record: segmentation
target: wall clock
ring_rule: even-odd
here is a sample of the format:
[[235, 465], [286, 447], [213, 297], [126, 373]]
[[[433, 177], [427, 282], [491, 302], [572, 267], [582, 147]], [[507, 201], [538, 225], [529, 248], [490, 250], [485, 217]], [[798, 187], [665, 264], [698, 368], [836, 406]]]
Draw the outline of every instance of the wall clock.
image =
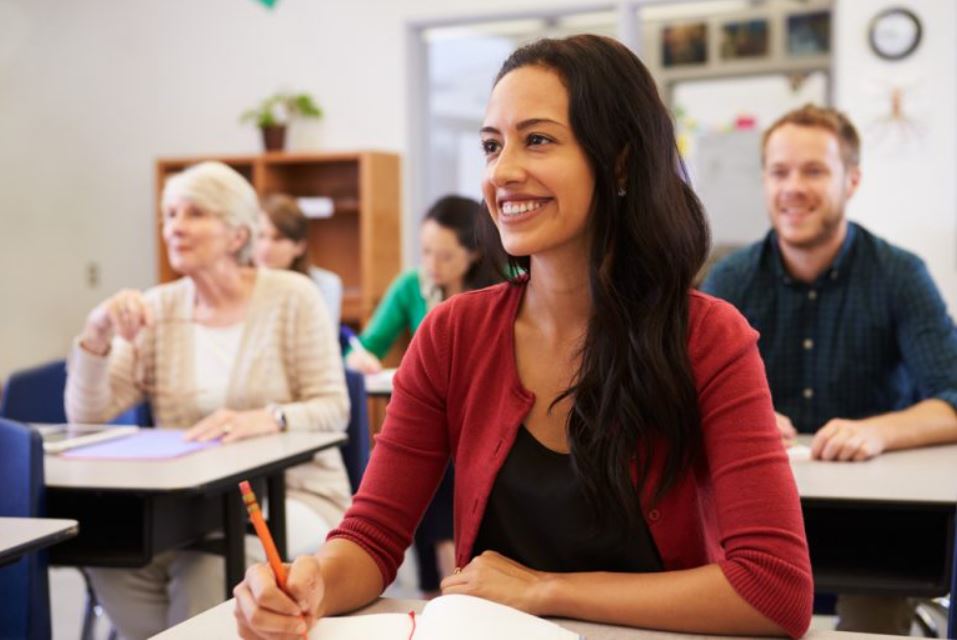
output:
[[914, 13], [907, 9], [899, 7], [893, 7], [880, 12], [869, 23], [868, 37], [871, 48], [880, 57], [887, 60], [901, 60], [911, 55], [920, 44], [922, 36], [922, 25], [919, 19]]

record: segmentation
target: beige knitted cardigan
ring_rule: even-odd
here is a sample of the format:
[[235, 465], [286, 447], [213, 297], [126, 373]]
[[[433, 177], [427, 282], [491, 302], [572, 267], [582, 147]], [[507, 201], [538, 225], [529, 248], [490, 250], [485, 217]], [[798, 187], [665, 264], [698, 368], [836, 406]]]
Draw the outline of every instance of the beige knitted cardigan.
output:
[[[290, 430], [344, 431], [348, 421], [349, 403], [337, 336], [315, 285], [307, 278], [295, 272], [259, 269], [246, 314], [239, 350], [228, 382], [226, 407], [237, 410], [258, 409], [273, 401], [282, 405]], [[140, 332], [133, 344], [115, 337], [109, 354], [102, 357], [91, 354], [75, 343], [69, 359], [65, 401], [67, 417], [71, 422], [104, 423], [146, 399], [150, 401], [155, 423], [161, 427], [188, 428], [204, 417], [195, 401], [194, 391], [203, 381], [194, 379], [193, 326], [194, 284], [190, 278], [183, 278], [151, 289], [144, 293], [153, 313], [154, 325]], [[297, 466], [285, 474], [290, 495], [304, 499], [334, 526], [342, 516], [351, 494], [341, 455], [336, 449], [318, 454], [312, 463]]]

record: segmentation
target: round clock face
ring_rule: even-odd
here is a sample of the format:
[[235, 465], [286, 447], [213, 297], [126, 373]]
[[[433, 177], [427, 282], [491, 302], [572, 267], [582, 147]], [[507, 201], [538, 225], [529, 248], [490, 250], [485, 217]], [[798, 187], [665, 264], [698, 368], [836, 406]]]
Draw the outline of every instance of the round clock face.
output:
[[907, 9], [899, 8], [892, 8], [881, 12], [872, 19], [869, 30], [869, 36], [870, 44], [875, 53], [881, 57], [890, 60], [899, 60], [908, 56], [916, 49], [920, 42], [922, 34], [922, 26], [916, 15]]

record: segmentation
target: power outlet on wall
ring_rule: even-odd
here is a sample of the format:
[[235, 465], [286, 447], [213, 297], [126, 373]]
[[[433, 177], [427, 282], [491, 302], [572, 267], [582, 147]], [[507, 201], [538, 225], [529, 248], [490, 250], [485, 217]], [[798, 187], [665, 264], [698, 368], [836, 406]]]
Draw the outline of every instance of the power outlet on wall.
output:
[[98, 287], [100, 283], [100, 265], [96, 262], [89, 262], [86, 267], [86, 278], [89, 288], [94, 289]]

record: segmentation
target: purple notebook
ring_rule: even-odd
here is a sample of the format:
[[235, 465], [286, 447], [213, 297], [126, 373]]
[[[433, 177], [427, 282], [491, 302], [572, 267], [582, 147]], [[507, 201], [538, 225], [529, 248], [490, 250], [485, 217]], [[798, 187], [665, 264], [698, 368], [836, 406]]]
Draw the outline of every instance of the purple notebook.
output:
[[183, 440], [184, 431], [147, 428], [139, 431], [132, 435], [73, 449], [61, 454], [61, 458], [76, 459], [144, 460], [160, 460], [174, 458], [219, 445], [220, 441], [197, 442]]

